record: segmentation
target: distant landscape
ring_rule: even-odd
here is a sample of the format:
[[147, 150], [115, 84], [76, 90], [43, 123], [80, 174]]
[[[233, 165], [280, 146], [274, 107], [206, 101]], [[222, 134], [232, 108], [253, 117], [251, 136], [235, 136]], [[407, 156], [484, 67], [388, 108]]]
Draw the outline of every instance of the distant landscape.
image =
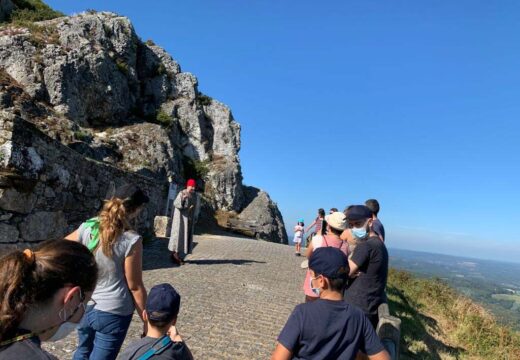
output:
[[509, 325], [516, 330], [520, 331], [520, 263], [511, 263], [452, 256], [390, 248], [390, 267], [409, 271], [421, 277], [435, 277], [440, 278], [459, 291], [490, 310], [496, 317], [499, 322]]

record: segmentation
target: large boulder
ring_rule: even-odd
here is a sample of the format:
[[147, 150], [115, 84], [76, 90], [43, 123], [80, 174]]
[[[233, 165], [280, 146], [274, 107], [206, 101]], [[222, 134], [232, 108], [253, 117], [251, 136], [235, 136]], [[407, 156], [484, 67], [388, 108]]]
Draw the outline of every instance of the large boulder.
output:
[[248, 186], [243, 188], [246, 197], [247, 205], [238, 216], [239, 220], [245, 223], [249, 223], [254, 227], [257, 237], [265, 240], [287, 244], [288, 243], [288, 239], [283, 220], [283, 218], [276, 204], [272, 201], [267, 193], [259, 189]]

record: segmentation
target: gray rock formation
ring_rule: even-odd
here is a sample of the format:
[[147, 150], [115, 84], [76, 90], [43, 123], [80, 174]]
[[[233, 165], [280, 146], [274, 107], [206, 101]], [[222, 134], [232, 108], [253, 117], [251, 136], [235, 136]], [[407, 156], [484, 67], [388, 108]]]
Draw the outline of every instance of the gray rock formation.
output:
[[[87, 13], [40, 22], [28, 29], [7, 24], [0, 27], [0, 226], [0, 242], [40, 241], [46, 238], [61, 236], [97, 211], [110, 187], [129, 182], [137, 182], [147, 190], [155, 200], [139, 223], [142, 228], [153, 229], [153, 216], [163, 214], [168, 178], [182, 185], [186, 178], [193, 176], [198, 178], [210, 216], [216, 211], [233, 212], [243, 220], [258, 223], [257, 238], [287, 243], [282, 217], [275, 205], [264, 192], [256, 192], [243, 186], [239, 157], [240, 143], [240, 127], [227, 106], [198, 92], [196, 79], [192, 74], [183, 72], [177, 62], [161, 48], [149, 41], [143, 43], [136, 34], [129, 20], [115, 13]], [[42, 224], [56, 223], [52, 231], [44, 228]]]
[[244, 187], [247, 205], [238, 216], [238, 219], [245, 221], [251, 221], [252, 218], [256, 223], [254, 226], [256, 230], [258, 239], [259, 238], [277, 242], [281, 239], [283, 244], [288, 242], [287, 236], [281, 214], [276, 204], [272, 201], [267, 193], [259, 189], [252, 187]]

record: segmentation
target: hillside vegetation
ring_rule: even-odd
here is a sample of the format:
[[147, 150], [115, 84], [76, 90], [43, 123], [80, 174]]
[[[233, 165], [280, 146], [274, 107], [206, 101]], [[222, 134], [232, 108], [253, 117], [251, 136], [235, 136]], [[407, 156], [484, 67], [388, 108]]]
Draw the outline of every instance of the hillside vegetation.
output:
[[507, 360], [520, 359], [520, 334], [505, 326], [499, 325], [493, 316], [481, 306], [476, 304], [466, 297], [459, 294], [439, 279], [419, 279], [404, 271], [390, 269], [388, 284], [389, 303], [392, 313], [402, 319], [401, 332], [401, 359], [480, 359]]
[[53, 19], [64, 15], [62, 13], [54, 10], [42, 1], [40, 0], [12, 0], [15, 7], [8, 20], [9, 20], [15, 23], [23, 23], [47, 20]]

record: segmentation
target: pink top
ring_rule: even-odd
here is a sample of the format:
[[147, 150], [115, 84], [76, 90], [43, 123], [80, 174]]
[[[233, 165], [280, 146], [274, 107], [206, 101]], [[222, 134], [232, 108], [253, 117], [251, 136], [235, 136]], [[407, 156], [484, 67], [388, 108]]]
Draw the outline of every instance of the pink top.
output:
[[[312, 240], [313, 251], [320, 247], [334, 247], [339, 249], [343, 252], [348, 256], [348, 243], [337, 238], [325, 235], [326, 236], [314, 236]], [[310, 297], [317, 297], [312, 291], [310, 285], [311, 274], [308, 268], [307, 271], [303, 286], [304, 294]]]

